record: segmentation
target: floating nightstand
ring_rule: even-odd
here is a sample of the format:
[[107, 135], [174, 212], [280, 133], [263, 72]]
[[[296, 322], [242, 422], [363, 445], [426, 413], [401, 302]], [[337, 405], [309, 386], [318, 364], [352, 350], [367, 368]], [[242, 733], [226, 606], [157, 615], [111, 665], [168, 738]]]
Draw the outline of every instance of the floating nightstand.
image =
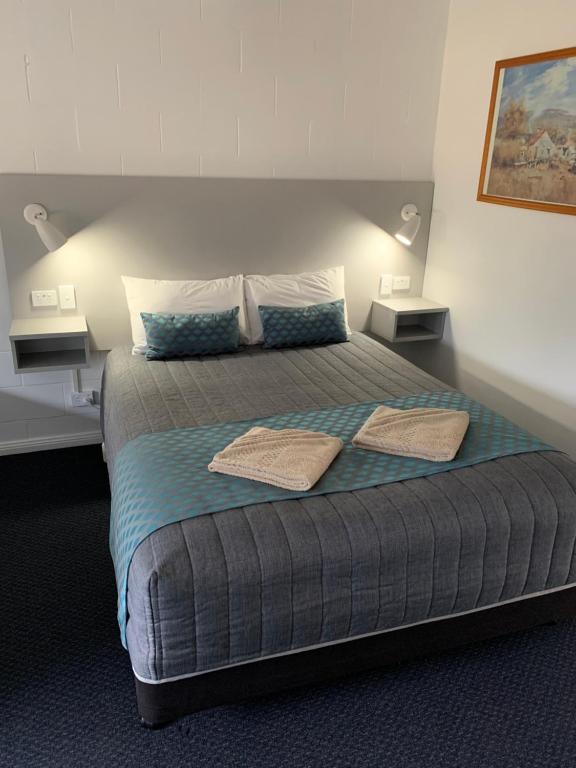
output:
[[374, 300], [372, 304], [371, 330], [375, 335], [379, 336], [392, 343], [431, 340], [442, 338], [446, 316], [450, 308], [424, 298], [412, 297]]
[[12, 322], [9, 335], [14, 363], [15, 373], [27, 373], [88, 368], [89, 361], [88, 329], [84, 316], [18, 319]]

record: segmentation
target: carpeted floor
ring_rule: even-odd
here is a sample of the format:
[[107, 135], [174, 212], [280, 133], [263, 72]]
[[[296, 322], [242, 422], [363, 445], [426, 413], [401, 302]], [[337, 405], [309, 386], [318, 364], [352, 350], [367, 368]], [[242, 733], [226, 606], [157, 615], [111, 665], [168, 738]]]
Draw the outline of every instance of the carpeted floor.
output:
[[261, 768], [355, 767], [416, 768], [575, 768], [576, 759], [576, 621], [543, 628], [386, 671], [364, 675], [333, 685], [299, 691], [197, 714], [159, 731], [147, 731], [138, 725], [128, 656], [120, 646], [115, 617], [115, 586], [107, 547], [108, 485], [98, 446], [0, 458], [1, 519], [0, 540], [0, 767], [5, 768], [118, 768], [134, 766]]

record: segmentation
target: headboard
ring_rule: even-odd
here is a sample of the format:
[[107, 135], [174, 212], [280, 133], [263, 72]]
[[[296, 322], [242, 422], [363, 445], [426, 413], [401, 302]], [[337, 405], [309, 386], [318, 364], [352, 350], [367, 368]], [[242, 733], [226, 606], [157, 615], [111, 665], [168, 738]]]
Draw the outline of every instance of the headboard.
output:
[[[129, 322], [120, 274], [171, 279], [194, 278], [204, 279], [236, 273], [297, 272], [344, 264], [350, 323], [354, 329], [364, 329], [381, 273], [411, 275], [410, 295], [421, 294], [433, 191], [432, 182], [278, 180], [70, 176], [2, 175], [0, 179], [0, 224], [14, 318], [67, 314], [53, 309], [32, 309], [30, 290], [55, 288], [60, 284], [75, 284], [78, 312], [87, 316], [93, 348], [104, 349], [130, 342]], [[27, 203], [41, 203], [49, 210], [52, 221], [71, 238], [60, 250], [47, 254], [33, 227], [25, 222], [21, 213]], [[410, 250], [399, 244], [392, 236], [401, 224], [400, 209], [405, 202], [416, 202], [422, 218], [421, 232]]]

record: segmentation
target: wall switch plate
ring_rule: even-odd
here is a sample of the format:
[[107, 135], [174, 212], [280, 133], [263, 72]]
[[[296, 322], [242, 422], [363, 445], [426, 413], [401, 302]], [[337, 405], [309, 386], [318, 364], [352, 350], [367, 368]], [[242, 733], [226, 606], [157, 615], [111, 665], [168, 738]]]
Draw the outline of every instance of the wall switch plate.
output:
[[56, 290], [37, 290], [31, 292], [32, 307], [54, 307], [58, 306]]
[[59, 285], [58, 288], [60, 308], [65, 310], [72, 309], [76, 309], [76, 302], [74, 285]]
[[379, 291], [379, 296], [389, 296], [392, 292], [392, 288], [393, 276], [390, 274], [383, 274], [380, 276]]
[[411, 280], [410, 276], [395, 276], [393, 279], [393, 290], [406, 290], [410, 289]]

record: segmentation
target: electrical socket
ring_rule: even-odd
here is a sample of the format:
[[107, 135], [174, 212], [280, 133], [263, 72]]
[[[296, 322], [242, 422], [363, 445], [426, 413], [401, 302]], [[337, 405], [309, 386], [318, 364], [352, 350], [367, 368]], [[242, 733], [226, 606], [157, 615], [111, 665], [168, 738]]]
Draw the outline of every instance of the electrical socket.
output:
[[81, 407], [92, 406], [98, 403], [99, 393], [94, 390], [89, 390], [91, 391], [72, 392], [70, 398], [72, 407]]
[[411, 279], [410, 276], [395, 276], [393, 279], [393, 290], [409, 290], [410, 288]]
[[55, 307], [58, 305], [57, 298], [57, 294], [55, 290], [36, 290], [31, 292], [32, 307]]

